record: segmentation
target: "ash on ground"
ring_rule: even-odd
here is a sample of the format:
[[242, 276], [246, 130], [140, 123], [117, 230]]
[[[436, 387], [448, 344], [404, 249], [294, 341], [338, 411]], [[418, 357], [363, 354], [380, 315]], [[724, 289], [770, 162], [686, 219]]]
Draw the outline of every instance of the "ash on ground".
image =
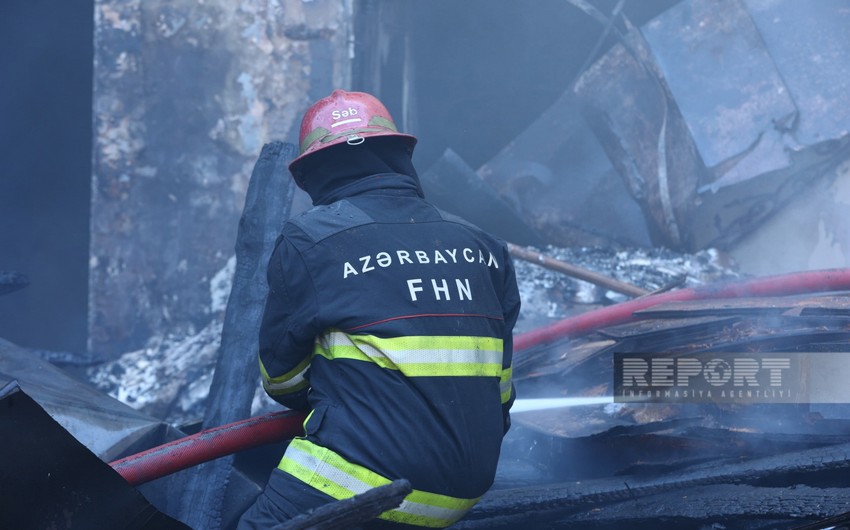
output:
[[[222, 329], [222, 319], [216, 319], [197, 334], [185, 337], [153, 337], [145, 348], [124, 354], [116, 360], [88, 369], [88, 378], [98, 389], [144, 413], [163, 420], [177, 427], [201, 421], [205, 413], [205, 406], [217, 361]], [[258, 380], [252, 408], [252, 416], [279, 406], [266, 396]], [[256, 362], [256, 354], [246, 356], [245, 362]]]
[[[739, 279], [740, 275], [734, 263], [719, 250], [709, 249], [692, 254], [683, 254], [663, 248], [622, 250], [615, 250], [604, 248], [562, 248], [550, 246], [536, 251], [544, 255], [641, 288], [650, 292], [675, 288], [681, 288]], [[514, 258], [522, 305], [521, 313], [514, 333], [522, 333], [561, 319], [596, 308], [629, 300], [627, 296], [581, 280], [572, 278], [562, 273], [543, 268], [536, 264]]]
[[[98, 389], [139, 410], [177, 426], [193, 423], [202, 419], [218, 356], [226, 297], [222, 293], [229, 293], [233, 271], [233, 262], [214, 278], [211, 286], [210, 323], [196, 334], [180, 337], [165, 334], [151, 338], [145, 348], [122, 355], [119, 359], [90, 368], [86, 376]], [[651, 291], [662, 289], [674, 284], [679, 288], [739, 278], [738, 273], [723, 261], [722, 254], [714, 250], [707, 250], [692, 254], [682, 254], [664, 249], [638, 250], [614, 250], [599, 248], [583, 248], [573, 249], [549, 247], [538, 250], [545, 255]], [[625, 301], [628, 297], [522, 260], [514, 259], [523, 307], [514, 333], [523, 333], [563, 318], [603, 306]], [[265, 395], [258, 380], [252, 410], [254, 415], [282, 408]], [[255, 352], [245, 355], [245, 362], [256, 362]]]

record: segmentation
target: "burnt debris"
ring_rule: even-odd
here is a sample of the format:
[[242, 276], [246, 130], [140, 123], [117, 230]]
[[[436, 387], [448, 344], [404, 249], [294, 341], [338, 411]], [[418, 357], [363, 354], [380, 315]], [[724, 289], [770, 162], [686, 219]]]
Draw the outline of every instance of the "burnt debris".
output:
[[[846, 17], [840, 2], [819, 4], [816, 10], [803, 12], [801, 6], [793, 2], [728, 1], [720, 11], [710, 0], [692, 0], [675, 5], [640, 29], [632, 28], [621, 36], [622, 42], [586, 71], [575, 88], [583, 114], [644, 213], [654, 243], [690, 251], [711, 246], [728, 247], [740, 241], [848, 156], [848, 135], [847, 87], [850, 80], [845, 73], [848, 40], [840, 21]], [[809, 42], [811, 54], [799, 51], [797, 38]]]
[[[658, 527], [660, 517], [665, 528], [691, 528], [695, 525], [731, 525], [735, 528], [788, 528], [847, 511], [846, 469], [850, 462], [850, 406], [810, 403], [773, 403], [768, 399], [720, 403], [709, 399], [700, 401], [635, 403], [615, 402], [528, 412], [514, 415], [514, 430], [506, 440], [505, 454], [531, 465], [524, 471], [546, 486], [511, 487], [516, 472], [505, 466], [500, 489], [491, 494], [458, 528], [508, 528], [533, 511], [534, 521], [552, 528], [614, 528], [624, 524], [640, 528]], [[671, 302], [635, 312], [635, 322], [606, 328], [521, 359], [515, 366], [518, 394], [524, 397], [566, 395], [612, 395], [612, 365], [615, 352], [647, 352], [672, 358], [692, 357], [700, 353], [744, 352], [750, 355], [767, 352], [804, 352], [841, 359], [850, 352], [850, 308], [847, 295], [820, 295]], [[817, 358], [809, 368], [810, 386], [837, 385], [818, 374]]]
[[[548, 101], [541, 101], [522, 130], [462, 131], [480, 109], [463, 99], [440, 109], [423, 109], [421, 30], [407, 30], [427, 8], [377, 1], [331, 4], [302, 1], [297, 11], [255, 2], [232, 24], [219, 1], [176, 6], [115, 0], [98, 5], [95, 141], [89, 315], [92, 354], [30, 349], [0, 342], [0, 382], [19, 380], [34, 400], [101, 459], [124, 457], [193, 431], [276, 410], [257, 382], [256, 337], [265, 290], [264, 265], [283, 221], [305, 205], [284, 169], [297, 147], [268, 139], [293, 136], [297, 111], [313, 95], [355, 79], [395, 103], [404, 101], [401, 123], [413, 133], [419, 121], [454, 113], [457, 134], [492, 143], [483, 155], [463, 144], [439, 149], [420, 175], [426, 198], [509, 242], [523, 299], [516, 339], [600, 311], [692, 289], [712, 290], [753, 273], [735, 260], [763, 228], [772, 226], [779, 239], [749, 249], [784, 271], [816, 267], [815, 255], [848, 262], [847, 204], [850, 199], [850, 86], [847, 0], [808, 3], [774, 0], [681, 0], [647, 23], [634, 23], [623, 0], [607, 13], [582, 0], [565, 3], [599, 29], [576, 70], [553, 60], [546, 70], [559, 80]], [[616, 394], [619, 359], [663, 356], [670, 364], [738, 353], [760, 360], [767, 354], [799, 355], [796, 369], [807, 396], [847, 388], [843, 367], [850, 350], [850, 284], [826, 292], [813, 284], [811, 292], [777, 296], [757, 292], [647, 304], [614, 322], [601, 322], [533, 343], [515, 339], [513, 376], [519, 395], [493, 490], [455, 528], [817, 528], [847, 523], [850, 455], [850, 396], [844, 400], [624, 399]], [[273, 446], [226, 458], [146, 484], [140, 489], [164, 515], [204, 528], [228, 528], [257, 494], [284, 447]], [[360, 524], [399, 502], [411, 485], [399, 482], [295, 519], [286, 528], [334, 528]], [[22, 289], [29, 281], [20, 273], [0, 271], [0, 296]], [[520, 407], [530, 399], [594, 398], [591, 404]], [[64, 374], [56, 365], [84, 373], [96, 390]], [[497, 114], [509, 120], [508, 103]]]

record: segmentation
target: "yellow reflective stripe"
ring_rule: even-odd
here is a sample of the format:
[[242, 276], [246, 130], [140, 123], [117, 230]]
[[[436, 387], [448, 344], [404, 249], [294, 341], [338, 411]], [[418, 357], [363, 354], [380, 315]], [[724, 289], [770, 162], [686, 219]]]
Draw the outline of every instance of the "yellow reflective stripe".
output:
[[[297, 438], [290, 443], [280, 463], [279, 468], [318, 490], [338, 500], [345, 499], [391, 482], [390, 480], [361, 466], [349, 462], [331, 450], [312, 443], [302, 438]], [[403, 501], [399, 507], [383, 513], [379, 517], [386, 520], [425, 527], [444, 528], [459, 520], [479, 499], [471, 499], [457, 498], [414, 489]]]
[[397, 132], [397, 128], [393, 122], [381, 116], [375, 115], [369, 120], [368, 125], [372, 126], [375, 125]]
[[315, 412], [315, 409], [312, 409], [304, 420], [302, 424], [302, 427], [306, 433], [306, 430], [307, 424], [312, 416]]
[[309, 381], [299, 375], [298, 377], [289, 382], [284, 383], [272, 384], [265, 380], [263, 380], [263, 389], [270, 395], [286, 395], [295, 393], [309, 386]]
[[340, 331], [331, 331], [318, 339], [314, 353], [330, 359], [349, 359], [373, 362], [386, 369], [398, 370], [408, 376], [489, 376], [500, 377], [502, 373], [502, 339], [489, 337], [455, 336], [414, 336], [390, 338], [380, 338], [369, 335], [349, 335]]
[[330, 133], [330, 131], [326, 129], [321, 127], [317, 127], [307, 135], [301, 143], [300, 148], [300, 153], [302, 153], [311, 145], [316, 141], [322, 137]]
[[303, 377], [310, 365], [311, 357], [310, 355], [293, 369], [280, 376], [270, 377], [261, 359], [259, 361], [260, 368], [264, 390], [271, 395], [291, 394], [309, 386], [309, 382]]
[[509, 400], [511, 396], [512, 384], [512, 366], [503, 370], [501, 376], [500, 381], [501, 403], [505, 403]]

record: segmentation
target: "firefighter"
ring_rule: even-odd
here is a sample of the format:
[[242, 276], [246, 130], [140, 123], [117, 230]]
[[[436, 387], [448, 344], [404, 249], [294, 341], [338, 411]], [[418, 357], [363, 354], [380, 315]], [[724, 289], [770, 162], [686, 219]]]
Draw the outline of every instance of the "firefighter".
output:
[[269, 290], [260, 332], [259, 359], [264, 391], [285, 407], [310, 411], [304, 425], [305, 435], [291, 441], [262, 494], [241, 518], [239, 529], [266, 529], [320, 505], [349, 497], [404, 477], [414, 488], [399, 507], [384, 513], [365, 528], [444, 528], [459, 520], [493, 484], [502, 439], [510, 425], [509, 410], [516, 395], [511, 380], [512, 332], [521, 305], [514, 270], [505, 242], [426, 202], [411, 157], [417, 138], [399, 132], [383, 103], [367, 93], [336, 90], [307, 109], [300, 128], [300, 154], [289, 166], [295, 182], [311, 196], [314, 207], [286, 222], [267, 267]]

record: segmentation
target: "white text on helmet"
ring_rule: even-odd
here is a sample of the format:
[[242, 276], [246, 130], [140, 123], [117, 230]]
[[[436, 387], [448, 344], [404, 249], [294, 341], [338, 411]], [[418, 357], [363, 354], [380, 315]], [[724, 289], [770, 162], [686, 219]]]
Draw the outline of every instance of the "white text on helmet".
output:
[[347, 118], [351, 116], [356, 116], [358, 113], [357, 109], [352, 107], [347, 108], [349, 109], [343, 110], [336, 110], [332, 111], [332, 118], [336, 120], [343, 118]]

